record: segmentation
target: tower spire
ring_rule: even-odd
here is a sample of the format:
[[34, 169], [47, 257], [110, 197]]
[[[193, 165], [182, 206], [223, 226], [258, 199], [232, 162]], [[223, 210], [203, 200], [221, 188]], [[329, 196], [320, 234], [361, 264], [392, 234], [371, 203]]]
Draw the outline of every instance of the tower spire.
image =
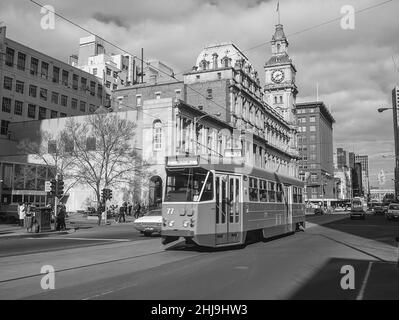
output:
[[277, 2], [277, 10], [276, 10], [278, 14], [278, 23], [280, 26], [280, 11], [279, 0]]

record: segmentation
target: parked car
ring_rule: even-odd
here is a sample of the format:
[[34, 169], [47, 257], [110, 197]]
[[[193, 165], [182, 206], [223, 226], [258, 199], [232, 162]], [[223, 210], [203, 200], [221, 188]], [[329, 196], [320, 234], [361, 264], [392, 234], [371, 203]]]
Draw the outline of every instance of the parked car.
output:
[[391, 203], [388, 207], [388, 209], [386, 213], [386, 217], [388, 220], [397, 219], [399, 218], [399, 203]]
[[134, 227], [141, 233], [145, 235], [143, 236], [150, 236], [155, 233], [158, 234], [162, 233], [161, 232], [162, 226], [162, 210], [160, 209], [156, 209], [150, 211], [142, 217], [139, 218], [134, 221]]
[[88, 207], [87, 210], [86, 209], [84, 213], [89, 216], [97, 215], [97, 211], [96, 208], [92, 207]]
[[324, 209], [325, 208], [320, 207], [319, 208], [315, 208], [314, 210], [314, 214], [317, 215], [324, 215], [326, 213]]

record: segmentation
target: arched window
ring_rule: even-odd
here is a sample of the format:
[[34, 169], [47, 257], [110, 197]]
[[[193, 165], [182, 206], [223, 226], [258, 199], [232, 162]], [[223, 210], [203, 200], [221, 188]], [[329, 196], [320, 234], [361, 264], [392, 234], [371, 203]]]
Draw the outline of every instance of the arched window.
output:
[[155, 120], [153, 123], [153, 149], [154, 151], [158, 151], [162, 149], [162, 122], [159, 120]]

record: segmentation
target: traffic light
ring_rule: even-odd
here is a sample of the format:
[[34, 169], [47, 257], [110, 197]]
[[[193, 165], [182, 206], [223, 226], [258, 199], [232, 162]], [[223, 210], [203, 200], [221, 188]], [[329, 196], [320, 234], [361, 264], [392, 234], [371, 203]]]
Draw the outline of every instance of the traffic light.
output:
[[112, 199], [112, 190], [110, 189], [105, 188], [103, 189], [102, 190], [102, 195], [103, 201], [109, 200]]
[[61, 179], [63, 178], [59, 178], [57, 182], [57, 192], [56, 194], [58, 198], [62, 198], [64, 191], [64, 181]]
[[102, 198], [104, 202], [106, 199], [106, 190], [108, 189], [102, 189]]
[[112, 190], [110, 189], [108, 189], [108, 195], [107, 197], [110, 201], [112, 198]]
[[54, 179], [52, 179], [51, 182], [51, 189], [50, 194], [51, 196], [55, 196], [56, 195], [57, 185], [57, 181]]

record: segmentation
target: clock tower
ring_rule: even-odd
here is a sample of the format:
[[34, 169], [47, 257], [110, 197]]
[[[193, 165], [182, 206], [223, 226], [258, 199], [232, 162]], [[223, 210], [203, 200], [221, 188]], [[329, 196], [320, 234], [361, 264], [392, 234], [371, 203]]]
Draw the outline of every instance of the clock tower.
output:
[[265, 63], [265, 77], [264, 98], [266, 103], [267, 103], [282, 115], [287, 122], [294, 124], [295, 118], [294, 113], [296, 98], [298, 91], [295, 82], [295, 76], [297, 71], [292, 61], [288, 55], [288, 48], [289, 44], [283, 30], [283, 25], [279, 23], [276, 25], [276, 29], [271, 41], [272, 57]]

